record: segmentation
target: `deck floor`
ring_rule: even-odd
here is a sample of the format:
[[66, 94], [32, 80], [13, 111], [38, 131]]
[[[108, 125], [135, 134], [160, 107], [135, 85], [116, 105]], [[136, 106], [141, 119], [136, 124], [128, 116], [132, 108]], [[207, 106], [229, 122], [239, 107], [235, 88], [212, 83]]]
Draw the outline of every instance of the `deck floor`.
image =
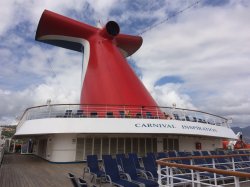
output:
[[3, 160], [0, 170], [0, 187], [60, 187], [72, 187], [71, 181], [67, 177], [68, 172], [74, 173], [78, 177], [82, 176], [84, 164], [83, 163], [71, 164], [55, 164], [51, 163], [33, 155], [8, 154], [5, 154]]

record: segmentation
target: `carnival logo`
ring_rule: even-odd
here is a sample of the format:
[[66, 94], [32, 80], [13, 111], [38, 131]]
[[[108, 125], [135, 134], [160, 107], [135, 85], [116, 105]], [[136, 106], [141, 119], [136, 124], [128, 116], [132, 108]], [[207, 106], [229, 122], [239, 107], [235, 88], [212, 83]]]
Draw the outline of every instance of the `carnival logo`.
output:
[[157, 123], [137, 123], [136, 122], [135, 127], [142, 128], [176, 128], [175, 126], [171, 124]]

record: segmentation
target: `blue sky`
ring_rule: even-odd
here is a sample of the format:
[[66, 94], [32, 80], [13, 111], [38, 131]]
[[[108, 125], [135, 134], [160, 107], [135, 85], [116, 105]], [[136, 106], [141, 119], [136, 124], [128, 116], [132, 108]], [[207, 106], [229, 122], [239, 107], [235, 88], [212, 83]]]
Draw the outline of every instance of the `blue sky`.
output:
[[195, 0], [163, 0], [159, 1], [149, 0], [145, 1], [139, 0], [130, 1], [126, 0], [98, 0], [94, 1], [88, 0], [67, 0], [55, 1], [45, 0], [41, 1], [27, 0], [2, 0], [0, 4], [0, 96], [0, 124], [12, 124], [14, 119], [22, 114], [24, 109], [31, 106], [45, 104], [49, 97], [53, 103], [78, 103], [81, 83], [81, 63], [82, 57], [79, 53], [39, 43], [34, 40], [37, 25], [43, 10], [47, 9], [95, 26], [99, 21], [103, 26], [109, 20], [113, 20], [119, 23], [122, 33], [131, 34], [138, 34], [145, 30], [149, 30], [142, 34], [143, 44], [140, 50], [132, 56], [128, 58], [130, 63], [140, 78], [160, 106], [170, 106], [174, 103], [179, 107], [195, 109], [217, 114], [229, 118], [233, 118], [233, 126], [245, 126], [250, 125], [250, 28], [249, 20], [250, 16], [250, 2], [246, 0], [202, 0], [196, 6], [152, 29], [147, 28], [158, 23], [170, 16], [196, 2]]

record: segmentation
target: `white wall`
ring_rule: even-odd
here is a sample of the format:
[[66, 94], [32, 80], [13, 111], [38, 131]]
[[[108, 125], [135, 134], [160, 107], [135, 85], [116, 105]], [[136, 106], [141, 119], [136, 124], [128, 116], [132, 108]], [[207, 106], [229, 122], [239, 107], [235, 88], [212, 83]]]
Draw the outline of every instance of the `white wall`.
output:
[[163, 148], [163, 138], [162, 137], [158, 137], [157, 140], [157, 152], [163, 152], [164, 151]]
[[179, 150], [182, 151], [192, 151], [196, 150], [195, 144], [200, 141], [202, 149], [200, 150], [215, 150], [217, 148], [222, 148], [222, 140], [218, 138], [208, 138], [210, 139], [203, 137], [188, 137], [182, 136], [184, 137], [179, 137]]
[[47, 151], [46, 159], [53, 162], [73, 162], [75, 161], [76, 151], [76, 134], [54, 134], [54, 135], [48, 138]]

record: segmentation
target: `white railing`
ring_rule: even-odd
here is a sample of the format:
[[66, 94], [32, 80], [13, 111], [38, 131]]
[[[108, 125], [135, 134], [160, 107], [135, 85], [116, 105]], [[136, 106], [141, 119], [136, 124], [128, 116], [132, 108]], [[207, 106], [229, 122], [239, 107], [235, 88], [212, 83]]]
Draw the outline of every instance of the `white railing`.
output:
[[[241, 183], [249, 182], [250, 175], [249, 171], [250, 167], [244, 167], [236, 169], [236, 164], [246, 164], [246, 162], [235, 162], [234, 159], [235, 157], [244, 156], [250, 156], [250, 154], [235, 154], [233, 155], [224, 155], [202, 156], [176, 157], [170, 158], [164, 158], [156, 161], [158, 165], [158, 182], [161, 187], [168, 187], [179, 186], [180, 184], [201, 187], [201, 186], [222, 186], [233, 185], [236, 187], [240, 187]], [[212, 159], [212, 164], [209, 168], [208, 165], [194, 165], [193, 159], [205, 159], [207, 158]], [[231, 162], [223, 163], [215, 163], [216, 158], [232, 158]], [[216, 164], [220, 165], [221, 164], [231, 164], [231, 169], [217, 169]], [[175, 160], [189, 160], [191, 165], [184, 164], [174, 163]], [[191, 171], [190, 173], [184, 173], [182, 174], [176, 172], [182, 169], [187, 169]], [[228, 180], [230, 182], [224, 182]], [[240, 178], [245, 180], [240, 180]], [[220, 185], [219, 182], [222, 184]]]
[[196, 110], [191, 110], [179, 108], [166, 107], [152, 106], [142, 106], [120, 105], [90, 105], [68, 104], [55, 104], [51, 105], [45, 105], [33, 107], [26, 109], [20, 120], [18, 124], [17, 131], [24, 121], [29, 120], [47, 118], [70, 118], [89, 117], [110, 118], [108, 117], [121, 118], [141, 118], [173, 120], [189, 121], [191, 122], [204, 123], [212, 125], [216, 125], [220, 126], [229, 127], [227, 119], [220, 116]]

